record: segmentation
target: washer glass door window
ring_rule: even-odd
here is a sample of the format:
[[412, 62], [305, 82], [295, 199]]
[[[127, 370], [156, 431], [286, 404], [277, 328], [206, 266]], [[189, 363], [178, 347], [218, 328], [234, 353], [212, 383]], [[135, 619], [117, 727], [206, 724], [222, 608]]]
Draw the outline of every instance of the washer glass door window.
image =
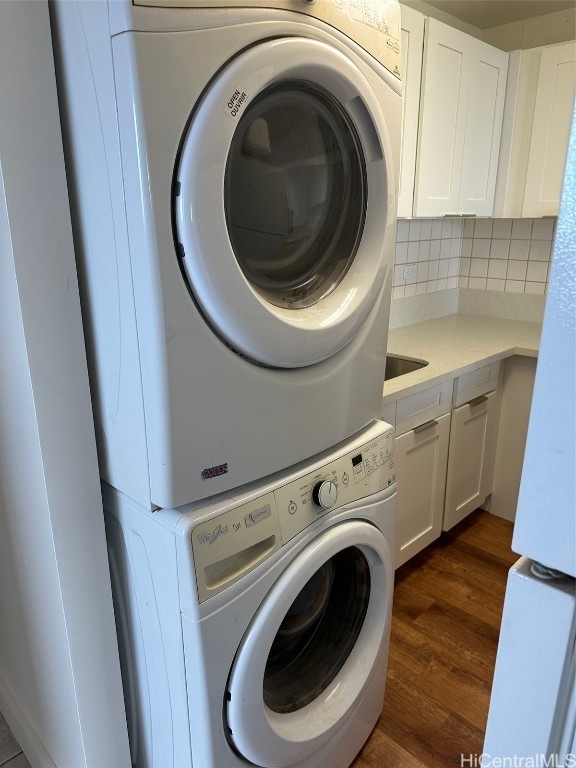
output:
[[328, 294], [342, 279], [355, 255], [363, 229], [366, 207], [366, 187], [364, 155], [354, 126], [342, 107], [327, 91], [307, 82], [289, 81], [271, 86], [256, 98], [244, 113], [233, 136], [225, 177], [225, 202], [228, 231], [233, 249], [244, 275], [265, 299], [278, 306], [294, 309], [311, 306]]
[[385, 247], [395, 217], [394, 188], [387, 121], [366, 73], [367, 65], [320, 41], [294, 37], [267, 41], [241, 52], [218, 73], [191, 114], [175, 171], [174, 224], [180, 259], [193, 297], [209, 324], [228, 346], [250, 360], [270, 367], [293, 368], [315, 364], [339, 352], [356, 336], [380, 300], [392, 250]]
[[339, 672], [355, 644], [365, 618], [370, 592], [370, 570], [366, 558], [358, 548], [350, 547], [332, 557], [315, 572], [295, 599], [283, 620], [273, 641], [265, 668], [263, 689], [265, 706], [278, 713], [289, 713], [304, 707], [319, 696]]

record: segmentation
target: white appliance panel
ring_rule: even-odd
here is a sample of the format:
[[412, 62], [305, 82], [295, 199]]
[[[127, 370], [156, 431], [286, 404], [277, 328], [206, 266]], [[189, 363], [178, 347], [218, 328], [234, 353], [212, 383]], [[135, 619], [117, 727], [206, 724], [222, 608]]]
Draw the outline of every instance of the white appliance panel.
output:
[[[92, 356], [91, 365], [102, 478], [145, 506], [168, 508], [224, 492], [313, 456], [364, 428], [379, 413], [387, 334], [394, 242], [400, 115], [398, 80], [341, 32], [310, 18], [278, 11], [230, 9], [230, 14], [196, 9], [143, 8], [128, 10], [128, 4], [113, 3], [111, 19], [135, 12], [131, 29], [142, 27], [157, 33], [128, 32], [112, 35], [105, 4], [64, 2], [53, 6], [61, 86], [65, 107], [71, 177], [79, 192], [75, 199], [76, 232], [83, 275], [85, 319]], [[388, 136], [384, 144], [386, 182], [381, 194], [369, 194], [366, 220], [379, 226], [371, 235], [385, 261], [370, 311], [347, 345], [323, 362], [292, 369], [256, 365], [230, 349], [214, 332], [191, 295], [178, 263], [170, 202], [179, 150], [193, 108], [216, 73], [241, 51], [267, 38], [301, 37], [328, 46], [351, 62], [385, 117]], [[103, 150], [103, 160], [95, 167], [91, 160], [94, 142]], [[86, 101], [96, 110], [88, 124], [81, 118]], [[117, 216], [125, 206], [125, 221]], [[94, 125], [102, 128], [91, 137]]]
[[[386, 424], [375, 424], [352, 441], [307, 463], [242, 489], [237, 495], [223, 495], [206, 506], [198, 503], [177, 509], [150, 512], [108, 486], [103, 486], [106, 521], [133, 762], [136, 768], [196, 768], [240, 768], [247, 763], [237, 749], [260, 755], [261, 766], [278, 766], [277, 757], [265, 749], [271, 738], [303, 768], [345, 768], [351, 763], [380, 715], [383, 700], [391, 613], [396, 497], [393, 460], [393, 429]], [[267, 718], [262, 689], [250, 673], [251, 665], [263, 664], [284, 617], [298, 601], [293, 600], [326, 564], [348, 551], [367, 562], [370, 589], [361, 578], [357, 584], [368, 603], [350, 651], [321, 695], [313, 693], [311, 702], [290, 713], [271, 712], [274, 733], [267, 733], [251, 717], [242, 717], [242, 700], [250, 695], [252, 710]], [[225, 584], [206, 597], [206, 570], [213, 566], [212, 546], [219, 552], [214, 559], [226, 566], [233, 552], [241, 554], [270, 534], [272, 529], [280, 545], [224, 580]], [[324, 482], [335, 484], [336, 494], [311, 497], [306, 489]], [[302, 732], [295, 736], [296, 722], [303, 722], [314, 711], [314, 734]], [[236, 727], [238, 712], [223, 714], [239, 695], [241, 723]], [[283, 503], [303, 489], [297, 510]], [[313, 608], [312, 620], [324, 622], [325, 611]], [[295, 517], [299, 520], [299, 533], [284, 522]], [[339, 589], [330, 600], [339, 607], [343, 595]], [[299, 687], [305, 695], [309, 679], [303, 676]], [[315, 634], [331, 636], [320, 622]], [[303, 497], [315, 508], [315, 515], [301, 503]], [[326, 698], [338, 691], [332, 710]], [[353, 606], [355, 584], [350, 585]], [[334, 506], [320, 506], [321, 499]], [[226, 732], [233, 720], [232, 735]]]

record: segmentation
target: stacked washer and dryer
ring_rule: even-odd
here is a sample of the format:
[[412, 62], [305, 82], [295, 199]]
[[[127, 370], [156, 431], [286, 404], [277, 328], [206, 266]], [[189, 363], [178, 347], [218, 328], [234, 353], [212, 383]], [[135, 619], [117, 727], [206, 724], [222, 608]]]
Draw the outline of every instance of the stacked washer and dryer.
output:
[[55, 0], [51, 9], [71, 196], [125, 698], [133, 765], [139, 768], [344, 768], [351, 763], [380, 716], [383, 701], [390, 627], [395, 526], [395, 484], [392, 428], [377, 420], [381, 401], [395, 239], [401, 112], [399, 69], [400, 14], [397, 0], [274, 0], [265, 6], [258, 0]]

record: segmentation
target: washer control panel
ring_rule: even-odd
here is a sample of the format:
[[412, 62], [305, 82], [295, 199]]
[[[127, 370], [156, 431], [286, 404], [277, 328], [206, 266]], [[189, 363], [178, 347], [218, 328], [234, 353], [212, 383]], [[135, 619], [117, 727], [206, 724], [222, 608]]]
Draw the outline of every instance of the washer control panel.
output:
[[367, 443], [358, 446], [332, 461], [274, 490], [274, 494], [279, 514], [283, 543], [287, 542], [319, 517], [336, 507], [340, 507], [366, 497], [386, 488], [395, 482], [394, 455], [394, 439], [392, 427]]
[[330, 511], [374, 494], [390, 486], [395, 482], [393, 428], [379, 422], [364, 433], [365, 441], [359, 438], [352, 442], [349, 450], [338, 455], [329, 463], [315, 462], [309, 472], [301, 474], [296, 472], [263, 486], [263, 494], [254, 497], [253, 492], [231, 502], [228, 508], [192, 528], [191, 535], [199, 600], [203, 601], [230, 585], [315, 521]]

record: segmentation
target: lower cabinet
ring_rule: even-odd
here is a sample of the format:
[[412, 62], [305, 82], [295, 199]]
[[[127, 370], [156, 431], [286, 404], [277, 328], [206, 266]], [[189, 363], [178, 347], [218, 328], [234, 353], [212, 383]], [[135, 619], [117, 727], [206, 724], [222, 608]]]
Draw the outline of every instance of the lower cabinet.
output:
[[461, 375], [455, 380], [436, 385], [390, 403], [383, 409], [382, 418], [396, 426], [395, 457], [398, 492], [397, 510], [396, 567], [400, 566], [440, 536], [442, 530], [449, 530], [482, 504], [492, 492], [498, 433], [500, 402], [499, 390], [500, 364], [496, 362]]
[[442, 531], [450, 426], [450, 414], [446, 414], [436, 419], [431, 420], [396, 438], [395, 447], [395, 458], [398, 489], [398, 505], [396, 547], [396, 566], [398, 567], [438, 537]]
[[497, 440], [498, 414], [498, 405], [497, 392], [493, 392], [478, 397], [452, 411], [443, 529], [448, 530], [465, 518], [468, 514], [479, 507], [491, 492], [493, 479]]

